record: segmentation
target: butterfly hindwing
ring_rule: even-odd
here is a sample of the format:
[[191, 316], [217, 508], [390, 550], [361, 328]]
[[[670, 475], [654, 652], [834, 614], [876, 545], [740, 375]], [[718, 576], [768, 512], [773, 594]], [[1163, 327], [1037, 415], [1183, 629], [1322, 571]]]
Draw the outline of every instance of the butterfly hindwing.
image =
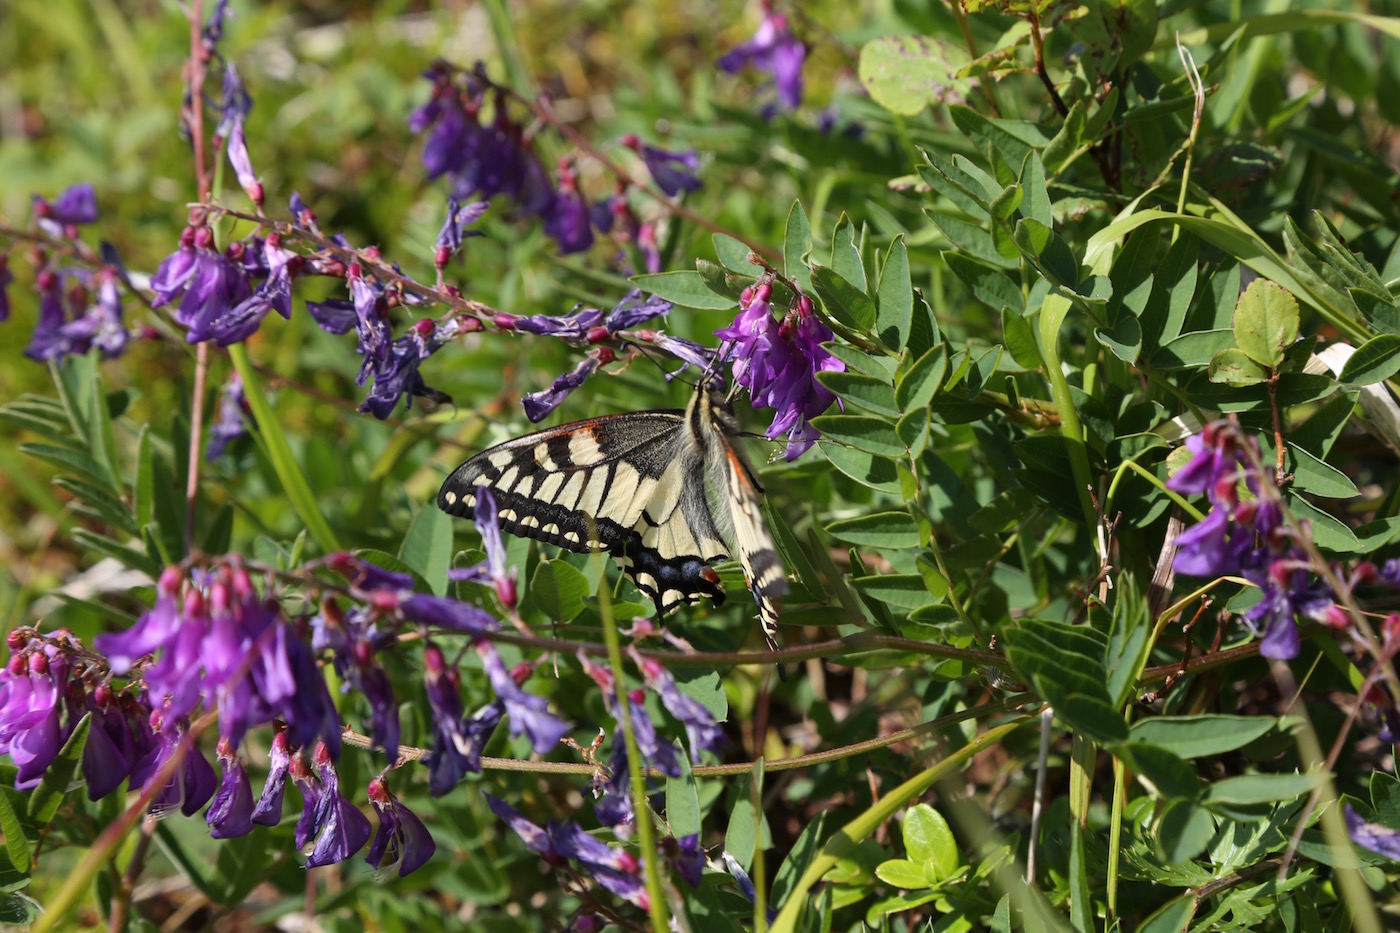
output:
[[668, 410], [618, 414], [579, 421], [512, 439], [473, 456], [450, 474], [439, 491], [438, 506], [450, 514], [469, 519], [474, 513], [478, 486], [491, 489], [502, 530], [580, 552], [604, 549], [655, 603], [660, 615], [705, 596], [722, 603], [725, 591], [710, 564], [731, 555], [737, 558], [758, 604], [765, 635], [773, 645], [777, 622], [775, 599], [787, 590], [783, 568], [762, 517], [761, 488], [729, 439], [734, 427], [731, 414], [723, 424], [716, 419], [709, 393], [699, 389], [685, 411]]

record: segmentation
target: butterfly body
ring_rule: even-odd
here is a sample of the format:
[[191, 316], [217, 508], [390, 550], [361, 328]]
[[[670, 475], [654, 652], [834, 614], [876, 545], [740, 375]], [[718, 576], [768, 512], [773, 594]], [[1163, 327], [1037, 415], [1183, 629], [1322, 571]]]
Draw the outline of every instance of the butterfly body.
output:
[[478, 487], [489, 488], [497, 504], [501, 530], [580, 552], [606, 551], [654, 602], [660, 615], [706, 596], [719, 605], [726, 595], [712, 563], [735, 555], [755, 596], [766, 638], [774, 645], [777, 623], [776, 598], [787, 590], [784, 570], [761, 514], [761, 486], [733, 442], [739, 430], [736, 418], [720, 396], [701, 387], [684, 410], [656, 410], [596, 417], [529, 434], [492, 447], [470, 458], [449, 475], [438, 494], [438, 506], [452, 516], [472, 517]]

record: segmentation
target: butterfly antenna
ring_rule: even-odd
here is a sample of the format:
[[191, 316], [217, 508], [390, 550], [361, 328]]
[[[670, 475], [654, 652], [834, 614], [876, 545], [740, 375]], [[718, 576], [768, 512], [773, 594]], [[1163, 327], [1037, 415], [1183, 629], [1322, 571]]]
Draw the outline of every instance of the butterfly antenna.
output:
[[639, 355], [654, 365], [664, 374], [668, 381], [679, 381], [694, 388], [696, 384], [687, 379], [680, 376], [680, 370], [673, 372], [668, 369], [654, 357], [650, 349], [635, 341], [622, 337], [618, 338], [623, 345], [632, 347], [639, 351]]

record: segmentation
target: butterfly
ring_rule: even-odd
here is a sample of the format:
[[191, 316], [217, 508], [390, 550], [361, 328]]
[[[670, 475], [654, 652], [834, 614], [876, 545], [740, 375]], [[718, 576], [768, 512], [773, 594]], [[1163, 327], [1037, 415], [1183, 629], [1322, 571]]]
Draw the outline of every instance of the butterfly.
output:
[[480, 452], [457, 467], [442, 484], [436, 503], [446, 513], [467, 519], [473, 515], [478, 487], [488, 487], [497, 504], [501, 530], [579, 552], [606, 551], [656, 606], [659, 617], [705, 596], [720, 606], [726, 593], [712, 564], [735, 555], [758, 606], [760, 622], [770, 647], [775, 648], [778, 619], [776, 600], [788, 590], [785, 571], [761, 512], [762, 485], [734, 443], [739, 422], [722, 394], [702, 381], [684, 410], [653, 410], [590, 418], [522, 436]]

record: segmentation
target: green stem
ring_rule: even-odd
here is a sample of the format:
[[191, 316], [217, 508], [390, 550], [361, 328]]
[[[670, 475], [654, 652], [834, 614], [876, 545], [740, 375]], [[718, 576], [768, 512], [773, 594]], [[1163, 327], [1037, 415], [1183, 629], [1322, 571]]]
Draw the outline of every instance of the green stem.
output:
[[308, 482], [297, 463], [281, 425], [263, 393], [245, 347], [241, 343], [228, 347], [230, 358], [242, 380], [245, 396], [257, 424], [258, 431], [266, 443], [270, 461], [292, 505], [310, 533], [326, 553], [342, 550], [339, 543], [318, 505]]
[[622, 653], [605, 574], [600, 573], [600, 585], [598, 589], [598, 608], [613, 674], [615, 696], [628, 754], [629, 779], [639, 846], [642, 853], [652, 933], [667, 933], [669, 928], [660, 876], [659, 859], [645, 786], [640, 753], [635, 737], [628, 693], [624, 682]]
[[1197, 522], [1202, 521], [1206, 516], [1181, 495], [1166, 487], [1157, 475], [1136, 463], [1136, 458], [1154, 448], [1148, 448], [1128, 460], [1123, 461], [1116, 470], [1105, 498], [1104, 512], [1107, 517], [1112, 515], [1112, 507], [1120, 481], [1125, 473], [1130, 470], [1139, 474], [1171, 499]]

